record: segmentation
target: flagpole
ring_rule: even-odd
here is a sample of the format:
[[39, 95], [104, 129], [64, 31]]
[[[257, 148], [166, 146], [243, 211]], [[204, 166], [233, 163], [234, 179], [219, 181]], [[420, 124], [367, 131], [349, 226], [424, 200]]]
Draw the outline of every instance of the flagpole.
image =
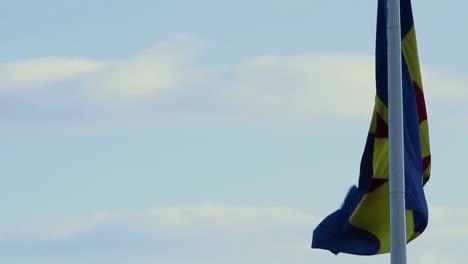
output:
[[406, 264], [406, 226], [405, 203], [404, 154], [403, 121], [402, 84], [401, 36], [400, 13], [400, 0], [388, 0], [388, 15], [387, 30], [388, 52], [388, 109], [389, 139], [389, 181], [390, 203], [390, 229], [391, 251], [391, 264]]

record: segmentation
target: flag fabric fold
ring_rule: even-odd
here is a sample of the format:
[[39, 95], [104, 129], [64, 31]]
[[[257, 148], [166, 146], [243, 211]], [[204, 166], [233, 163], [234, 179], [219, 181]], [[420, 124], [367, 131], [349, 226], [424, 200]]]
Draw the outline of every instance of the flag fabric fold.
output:
[[[328, 250], [336, 254], [340, 253], [346, 253], [358, 255], [372, 255], [386, 253], [390, 251], [389, 178], [388, 149], [388, 98], [387, 75], [387, 34], [386, 30], [387, 12], [387, 0], [378, 0], [375, 65], [376, 73], [376, 93], [374, 110], [360, 166], [360, 173], [358, 186], [353, 186], [348, 193], [341, 208], [324, 219], [313, 232], [312, 247]], [[428, 222], [428, 210], [423, 188], [430, 176], [431, 159], [427, 118], [416, 40], [411, 4], [410, 0], [400, 0], [402, 55], [402, 74], [404, 125], [404, 143], [406, 222], [406, 230], [408, 242], [414, 239], [424, 231]]]

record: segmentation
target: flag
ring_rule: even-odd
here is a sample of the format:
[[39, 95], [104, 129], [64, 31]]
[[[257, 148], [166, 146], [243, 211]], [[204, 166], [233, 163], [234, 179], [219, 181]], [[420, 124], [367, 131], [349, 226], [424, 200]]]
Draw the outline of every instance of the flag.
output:
[[[360, 255], [372, 255], [390, 252], [389, 177], [388, 134], [387, 40], [386, 24], [387, 20], [387, 0], [378, 0], [376, 48], [375, 60], [376, 78], [376, 93], [374, 111], [361, 162], [358, 186], [353, 186], [348, 193], [342, 207], [324, 219], [313, 232], [312, 247], [329, 250], [337, 255], [339, 252]], [[420, 70], [411, 4], [410, 0], [400, 0], [401, 23], [402, 71], [404, 142], [406, 225], [407, 242], [417, 238], [425, 229], [428, 222], [428, 210], [423, 188], [430, 175], [431, 160], [427, 117]]]

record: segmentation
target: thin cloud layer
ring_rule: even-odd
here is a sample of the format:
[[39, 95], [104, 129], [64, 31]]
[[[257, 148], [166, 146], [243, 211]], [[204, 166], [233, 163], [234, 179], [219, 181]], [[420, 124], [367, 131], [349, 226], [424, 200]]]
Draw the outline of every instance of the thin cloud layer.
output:
[[[204, 205], [202, 206], [183, 206], [155, 209], [139, 213], [102, 213], [86, 218], [27, 228], [3, 230], [0, 240], [0, 259], [27, 263], [32, 260], [41, 262], [52, 259], [66, 263], [78, 263], [82, 261], [92, 264], [102, 261], [118, 261], [118, 263], [140, 263], [163, 262], [168, 264], [181, 263], [244, 263], [248, 264], [269, 263], [348, 263], [353, 260], [362, 263], [388, 263], [388, 255], [372, 257], [359, 257], [347, 255], [335, 256], [328, 252], [310, 249], [311, 232], [323, 215], [309, 211], [284, 207], [231, 206], [215, 205]], [[467, 224], [460, 218], [468, 215], [467, 209], [441, 207], [431, 208], [431, 224], [422, 236], [410, 244], [408, 249], [411, 262], [416, 263], [432, 263], [436, 260], [444, 259], [448, 261], [456, 259], [460, 264], [468, 259], [468, 255], [462, 252], [456, 252], [457, 258], [449, 257], [454, 253], [450, 243], [464, 244], [468, 242]], [[446, 226], [462, 230], [460, 232], [451, 232]]]
[[[198, 40], [184, 36], [180, 36], [157, 45], [128, 59], [106, 62], [80, 58], [42, 58], [0, 65], [0, 89], [1, 101], [0, 113], [4, 119], [26, 123], [31, 120], [49, 120], [58, 112], [62, 115], [58, 120], [98, 119], [101, 123], [107, 120], [131, 120], [135, 119], [180, 122], [199, 119], [259, 121], [264, 120], [287, 121], [315, 121], [345, 118], [370, 118], [374, 95], [374, 67], [373, 56], [367, 55], [333, 54], [305, 54], [294, 56], [268, 56], [248, 58], [231, 65], [204, 65], [194, 61], [204, 46]], [[468, 103], [468, 77], [445, 72], [432, 67], [423, 67], [423, 76], [429, 107], [449, 104], [462, 105]]]
[[[89, 263], [100, 263], [99, 260], [114, 261], [129, 259], [145, 262], [184, 263], [236, 263], [250, 261], [257, 263], [275, 262], [292, 258], [297, 264], [300, 260], [297, 254], [308, 251], [310, 240], [310, 225], [317, 220], [307, 211], [280, 207], [218, 206], [185, 206], [150, 210], [142, 213], [125, 213], [109, 214], [103, 213], [84, 219], [42, 226], [41, 231], [31, 228], [26, 233], [23, 229], [4, 234], [0, 240], [0, 260], [7, 259], [17, 261], [56, 259], [67, 263], [86, 259]], [[28, 256], [22, 253], [28, 251]]]

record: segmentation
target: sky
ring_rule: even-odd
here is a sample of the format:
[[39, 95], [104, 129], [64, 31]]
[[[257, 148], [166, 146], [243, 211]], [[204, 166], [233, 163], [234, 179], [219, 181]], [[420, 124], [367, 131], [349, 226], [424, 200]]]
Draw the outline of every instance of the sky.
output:
[[[312, 231], [321, 220], [339, 207], [349, 187], [357, 183], [360, 161], [371, 117], [375, 91], [373, 66], [377, 1], [240, 0], [236, 1], [62, 0], [0, 0], [0, 150], [0, 262], [14, 264], [135, 263], [139, 264], [226, 263], [264, 264], [283, 263], [389, 263], [389, 256], [357, 257], [310, 249]], [[428, 115], [432, 153], [432, 176], [425, 189], [430, 211], [429, 225], [424, 234], [408, 245], [408, 263], [463, 263], [468, 261], [468, 223], [466, 155], [468, 128], [468, 32], [465, 13], [468, 4], [462, 0], [426, 1], [413, 0], [413, 7]]]

